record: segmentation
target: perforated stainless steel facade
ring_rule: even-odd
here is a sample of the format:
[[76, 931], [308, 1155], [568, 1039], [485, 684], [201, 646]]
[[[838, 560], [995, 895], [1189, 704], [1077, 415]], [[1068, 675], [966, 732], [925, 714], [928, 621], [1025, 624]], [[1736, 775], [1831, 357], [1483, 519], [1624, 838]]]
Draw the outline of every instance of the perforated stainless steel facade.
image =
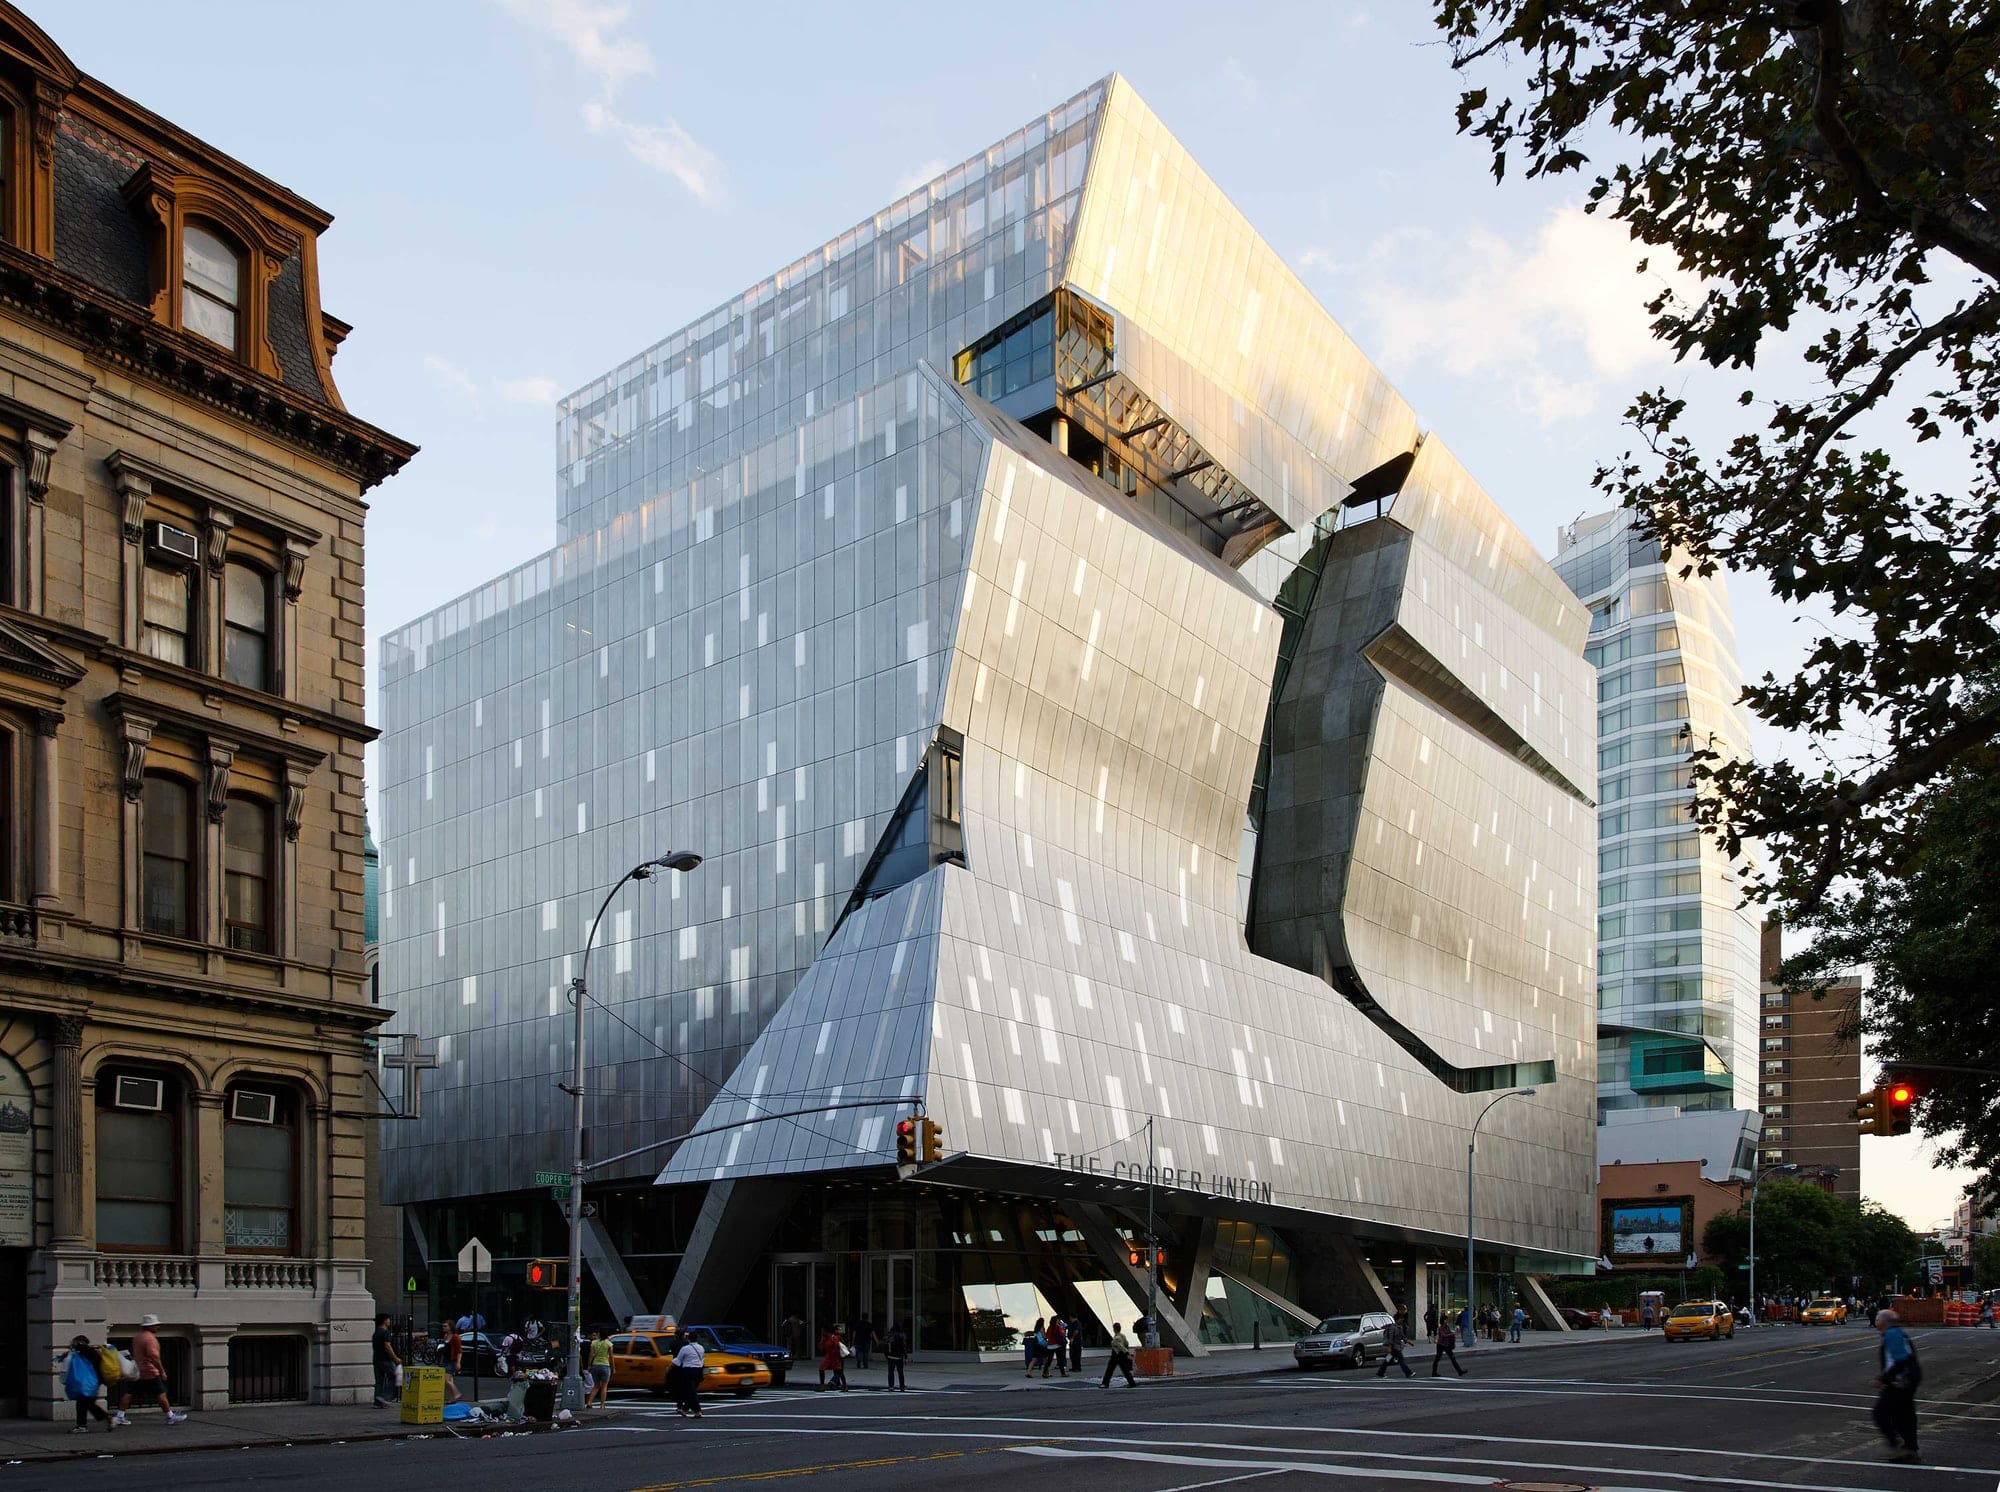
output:
[[[1091, 1158], [1129, 1157], [1147, 1117], [1180, 1199], [1418, 1238], [1463, 1230], [1465, 1129], [1491, 1085], [1533, 1077], [1538, 1097], [1497, 1110], [1480, 1151], [1479, 1232], [1541, 1262], [1593, 1254], [1593, 723], [1581, 606], [1131, 91], [1113, 77], [569, 400], [563, 425], [561, 549], [397, 634], [384, 646], [384, 981], [405, 1028], [439, 1038], [444, 1066], [422, 1121], [392, 1133], [384, 1173], [392, 1201], [512, 1190], [565, 1161], [566, 981], [595, 896], [631, 864], [674, 845], [709, 856], [698, 874], [627, 891], [592, 962], [593, 1152], [608, 1156], [698, 1124], [713, 1131], [672, 1151], [665, 1184], [878, 1169], [893, 1157], [892, 1121], [921, 1100], [987, 1184], [1050, 1195]], [[1250, 496], [1235, 515], [1203, 508], [1192, 464], [1159, 486], [1125, 475], [1107, 430], [1097, 476], [998, 408], [952, 383], [955, 355], [1062, 290], [1099, 307], [1114, 329], [1116, 384]], [[963, 851], [847, 910], [909, 786], [947, 741], [963, 777], [953, 817]], [[1388, 466], [1400, 474], [1386, 516], [1342, 507], [1357, 482]], [[1324, 566], [1312, 607], [1290, 617], [1273, 604], [1304, 560]], [[1285, 641], [1298, 644], [1278, 712], [1269, 707]], [[1022, 379], [1054, 379], [1026, 339]], [[761, 1113], [883, 1100], [745, 1125]]]

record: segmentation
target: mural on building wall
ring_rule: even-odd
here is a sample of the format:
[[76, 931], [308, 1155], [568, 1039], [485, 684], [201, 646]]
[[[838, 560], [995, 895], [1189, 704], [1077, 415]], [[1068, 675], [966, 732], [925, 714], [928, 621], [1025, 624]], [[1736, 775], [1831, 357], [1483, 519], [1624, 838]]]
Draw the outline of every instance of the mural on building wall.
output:
[[1692, 1225], [1692, 1203], [1688, 1198], [1664, 1198], [1645, 1201], [1611, 1201], [1604, 1203], [1602, 1228], [1605, 1255], [1617, 1264], [1662, 1259], [1677, 1267], [1691, 1245]]

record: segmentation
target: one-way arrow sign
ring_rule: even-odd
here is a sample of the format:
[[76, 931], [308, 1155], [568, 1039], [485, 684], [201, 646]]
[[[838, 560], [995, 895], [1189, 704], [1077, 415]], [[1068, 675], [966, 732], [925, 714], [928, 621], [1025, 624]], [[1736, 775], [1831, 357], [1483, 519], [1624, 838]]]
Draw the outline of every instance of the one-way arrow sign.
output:
[[474, 1236], [463, 1246], [457, 1255], [457, 1265], [461, 1278], [475, 1283], [489, 1280], [492, 1266], [492, 1257], [484, 1244]]

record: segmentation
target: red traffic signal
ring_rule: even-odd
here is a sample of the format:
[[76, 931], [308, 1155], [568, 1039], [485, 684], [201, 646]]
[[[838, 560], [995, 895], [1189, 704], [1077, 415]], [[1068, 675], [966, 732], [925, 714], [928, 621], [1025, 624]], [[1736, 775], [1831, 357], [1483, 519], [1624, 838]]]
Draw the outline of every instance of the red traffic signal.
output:
[[1886, 1106], [1887, 1134], [1898, 1135], [1909, 1133], [1912, 1127], [1911, 1107], [1917, 1092], [1911, 1084], [1899, 1082], [1891, 1085], [1885, 1090]]
[[1911, 1103], [1914, 1097], [1914, 1090], [1905, 1084], [1898, 1084], [1891, 1087], [1889, 1094], [1890, 1101], [1895, 1104], [1902, 1105], [1907, 1105]]
[[895, 1125], [896, 1143], [896, 1161], [899, 1166], [913, 1166], [919, 1162], [920, 1122], [914, 1118], [904, 1118]]

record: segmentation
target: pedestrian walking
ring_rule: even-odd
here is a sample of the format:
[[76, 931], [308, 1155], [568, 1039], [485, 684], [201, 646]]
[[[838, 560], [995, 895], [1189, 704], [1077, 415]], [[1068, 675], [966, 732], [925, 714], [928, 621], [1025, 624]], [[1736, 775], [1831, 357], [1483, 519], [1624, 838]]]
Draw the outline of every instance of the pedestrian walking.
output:
[[1436, 1338], [1436, 1343], [1431, 1371], [1431, 1376], [1438, 1376], [1439, 1363], [1447, 1357], [1460, 1376], [1466, 1376], [1466, 1371], [1457, 1359], [1455, 1351], [1456, 1333], [1449, 1323], [1441, 1325]]
[[1910, 1463], [1918, 1460], [1915, 1395], [1923, 1376], [1914, 1345], [1893, 1309], [1878, 1311], [1875, 1324], [1880, 1334], [1877, 1384], [1879, 1391], [1871, 1416], [1891, 1449], [1891, 1460]]
[[394, 1347], [392, 1334], [389, 1327], [390, 1317], [386, 1312], [377, 1315], [372, 1341], [372, 1359], [375, 1385], [374, 1402], [377, 1407], [394, 1407], [399, 1399], [398, 1370], [401, 1360]]
[[121, 1382], [119, 1405], [113, 1423], [121, 1427], [129, 1424], [127, 1410], [135, 1394], [158, 1404], [168, 1425], [184, 1422], [188, 1415], [173, 1410], [168, 1398], [159, 1342], [155, 1329], [162, 1323], [156, 1315], [148, 1313], [141, 1317], [138, 1329], [131, 1338], [130, 1353], [134, 1363], [134, 1373], [130, 1379]]
[[843, 1392], [848, 1390], [845, 1369], [845, 1361], [852, 1351], [844, 1339], [845, 1323], [836, 1323], [828, 1332], [819, 1345], [819, 1375], [821, 1392], [827, 1387], [830, 1375], [833, 1384]]
[[691, 1334], [683, 1333], [673, 1359], [673, 1369], [680, 1375], [676, 1399], [677, 1415], [698, 1419], [702, 1417], [699, 1399], [699, 1391], [705, 1368], [705, 1354], [701, 1343]]
[[1122, 1324], [1114, 1323], [1111, 1336], [1109, 1354], [1100, 1386], [1109, 1389], [1114, 1370], [1122, 1372], [1128, 1387], [1137, 1387], [1133, 1372], [1132, 1343], [1123, 1331]]
[[1391, 1366], [1400, 1367], [1407, 1379], [1414, 1376], [1404, 1357], [1404, 1346], [1407, 1339], [1407, 1333], [1404, 1323], [1406, 1311], [1399, 1307], [1394, 1318], [1383, 1330], [1383, 1340], [1387, 1355], [1378, 1370], [1378, 1378], [1384, 1377]]
[[1044, 1334], [1046, 1323], [1043, 1318], [1037, 1318], [1023, 1342], [1026, 1370], [1025, 1376], [1032, 1376], [1037, 1361], [1044, 1349]]
[[1060, 1376], [1066, 1378], [1068, 1373], [1066, 1328], [1063, 1318], [1057, 1316], [1050, 1319], [1046, 1334], [1047, 1350], [1043, 1359], [1041, 1377], [1047, 1379], [1051, 1365], [1057, 1368]]
[[1654, 1324], [1654, 1308], [1650, 1301], [1643, 1305], [1641, 1313], [1642, 1319], [1641, 1324], [1643, 1329], [1651, 1329]]
[[1077, 1323], [1071, 1322], [1067, 1333], [1070, 1370], [1079, 1374], [1083, 1372], [1083, 1339]]
[[871, 1365], [871, 1355], [876, 1344], [876, 1330], [870, 1316], [865, 1314], [860, 1317], [855, 1330], [854, 1348], [860, 1369], [867, 1370]]
[[586, 1395], [586, 1408], [594, 1401], [600, 1407], [608, 1407], [608, 1395], [612, 1374], [612, 1345], [607, 1333], [594, 1329], [589, 1335], [590, 1390]]
[[1434, 1302], [1427, 1306], [1422, 1319], [1424, 1324], [1426, 1336], [1434, 1339], [1437, 1335], [1439, 1320], [1439, 1312]]
[[1995, 1329], [1995, 1313], [1993, 1300], [1989, 1297], [1982, 1300], [1979, 1313], [1978, 1322], [1990, 1329]]
[[447, 1403], [462, 1402], [462, 1394], [457, 1383], [457, 1376], [462, 1371], [464, 1347], [462, 1330], [455, 1321], [445, 1327], [445, 1339], [442, 1350], [442, 1362], [448, 1371], [444, 1386]]
[[1518, 1344], [1521, 1340], [1526, 1318], [1525, 1309], [1517, 1303], [1512, 1312], [1509, 1341]]
[[908, 1339], [902, 1326], [898, 1323], [892, 1323], [883, 1345], [883, 1353], [888, 1375], [887, 1388], [891, 1391], [907, 1391], [908, 1387], [904, 1370], [909, 1350]]
[[71, 1434], [87, 1434], [91, 1417], [104, 1422], [108, 1431], [114, 1428], [117, 1422], [97, 1400], [102, 1385], [98, 1356], [87, 1335], [78, 1335], [72, 1340], [64, 1368], [64, 1394], [75, 1404], [75, 1423]]

